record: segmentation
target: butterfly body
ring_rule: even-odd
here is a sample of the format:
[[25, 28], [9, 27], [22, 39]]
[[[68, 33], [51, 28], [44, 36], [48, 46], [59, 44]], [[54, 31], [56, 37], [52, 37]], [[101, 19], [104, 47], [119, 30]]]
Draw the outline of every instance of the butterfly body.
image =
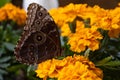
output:
[[60, 36], [56, 25], [54, 21], [47, 11], [46, 9], [39, 5], [35, 3], [32, 3], [28, 8], [28, 14], [27, 12], [28, 18], [27, 16], [26, 24], [24, 28], [24, 31], [15, 49], [15, 52], [14, 52], [18, 61], [23, 62], [21, 63], [32, 64], [39, 63], [46, 60], [60, 55], [61, 51], [60, 53]]

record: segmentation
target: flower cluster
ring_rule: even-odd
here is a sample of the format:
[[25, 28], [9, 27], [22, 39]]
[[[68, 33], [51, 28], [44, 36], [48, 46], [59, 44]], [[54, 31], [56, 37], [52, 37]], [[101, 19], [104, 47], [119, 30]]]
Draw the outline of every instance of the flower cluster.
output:
[[99, 43], [98, 39], [102, 39], [102, 37], [100, 33], [95, 29], [97, 28], [89, 28], [91, 29], [87, 28], [82, 28], [84, 29], [80, 29], [79, 31], [74, 34], [74, 33], [69, 36], [70, 40], [69, 38], [68, 45], [69, 43], [71, 47], [69, 48], [73, 51], [78, 52], [85, 51], [86, 49], [86, 45], [88, 47], [93, 51], [97, 50], [98, 48], [99, 50], [99, 45], [100, 41]]
[[82, 56], [76, 55], [72, 56], [74, 57], [70, 56], [67, 57], [62, 60], [52, 59], [53, 60], [48, 60], [39, 64], [37, 70], [36, 69], [37, 76], [41, 77], [39, 78], [44, 78], [46, 80], [47, 77], [53, 78], [57, 78], [59, 80], [102, 80], [103, 76], [103, 75], [102, 71], [98, 68], [96, 68], [94, 64], [86, 58]]
[[[103, 9], [96, 5], [92, 7], [91, 7], [86, 4], [72, 4], [72, 3], [64, 7], [60, 7], [56, 9], [53, 9], [49, 11], [59, 28], [63, 39], [62, 49], [64, 49], [62, 54], [64, 58], [62, 60], [54, 59], [48, 60], [39, 64], [37, 70], [36, 69], [37, 76], [44, 79], [45, 80], [50, 78], [59, 80], [103, 80], [101, 79], [107, 80], [111, 79], [119, 80], [120, 78], [118, 74], [119, 70], [120, 62], [120, 55], [119, 57], [120, 49], [119, 47], [120, 43], [120, 36], [119, 38], [120, 30], [120, 6], [119, 6], [114, 9]], [[115, 71], [112, 74], [111, 71]], [[104, 79], [103, 76], [103, 71], [104, 73]], [[116, 75], [116, 77], [113, 76]]]
[[0, 22], [3, 21], [7, 20], [11, 20], [15, 21], [18, 25], [21, 25], [25, 23], [26, 17], [26, 13], [24, 9], [21, 9], [17, 7], [10, 3], [9, 3], [4, 6], [0, 8]]
[[[97, 5], [93, 7], [87, 6], [87, 4], [72, 4], [72, 3], [64, 7], [62, 7], [55, 9], [50, 10], [50, 14], [51, 14], [55, 21], [58, 25], [61, 31], [61, 35], [64, 36], [68, 37], [68, 43], [71, 47], [71, 50], [78, 53], [85, 50], [86, 48], [90, 48], [93, 51], [99, 49], [100, 41], [101, 40], [103, 39], [103, 36], [98, 29], [100, 29], [108, 31], [109, 38], [110, 37], [115, 38], [119, 37], [120, 29], [120, 7], [116, 7], [115, 9], [111, 9], [111, 10], [101, 8], [98, 6]], [[68, 23], [70, 22], [73, 23], [74, 21], [75, 20], [76, 26], [74, 34], [73, 32], [72, 32]], [[77, 17], [81, 18], [82, 20], [77, 19]], [[88, 19], [88, 23], [87, 21]], [[89, 25], [86, 25], [87, 24]]]

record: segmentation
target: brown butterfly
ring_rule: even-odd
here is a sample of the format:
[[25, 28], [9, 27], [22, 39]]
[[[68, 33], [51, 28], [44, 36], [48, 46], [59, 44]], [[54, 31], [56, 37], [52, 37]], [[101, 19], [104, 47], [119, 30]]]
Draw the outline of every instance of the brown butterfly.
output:
[[57, 26], [52, 18], [49, 14], [46, 9], [36, 3], [33, 3], [29, 5], [27, 14], [28, 16], [26, 22], [26, 26], [25, 24], [24, 30], [20, 39], [18, 42], [18, 43], [15, 48], [15, 51], [14, 52], [17, 60], [23, 63], [30, 64], [36, 64], [46, 60], [60, 55], [61, 52], [60, 47], [61, 49], [60, 41], [60, 37]]

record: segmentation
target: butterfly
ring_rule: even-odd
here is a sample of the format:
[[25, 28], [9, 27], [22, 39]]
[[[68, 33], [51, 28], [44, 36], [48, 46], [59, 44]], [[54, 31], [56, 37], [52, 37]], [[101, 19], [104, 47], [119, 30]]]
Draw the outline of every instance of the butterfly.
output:
[[61, 55], [61, 51], [60, 36], [58, 28], [53, 19], [50, 15], [47, 10], [40, 5], [36, 3], [31, 3], [28, 8], [26, 23], [25, 27], [24, 25], [24, 30], [15, 48], [14, 53], [16, 57], [16, 59], [22, 63], [29, 64], [37, 64], [42, 62], [48, 59], [50, 59]]

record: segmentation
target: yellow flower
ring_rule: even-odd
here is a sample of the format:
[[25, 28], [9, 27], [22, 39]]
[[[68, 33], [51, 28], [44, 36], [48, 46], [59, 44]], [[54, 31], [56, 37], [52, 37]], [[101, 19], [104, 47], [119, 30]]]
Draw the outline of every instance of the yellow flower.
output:
[[[96, 26], [96, 28], [100, 28], [104, 30], [108, 30], [109, 32], [109, 36], [112, 37], [119, 37], [120, 31], [120, 6], [119, 6], [114, 9], [109, 9], [111, 10], [100, 8], [100, 7], [96, 5], [92, 7], [88, 6], [86, 5], [88, 4], [72, 4], [72, 3], [68, 5], [67, 6], [58, 8], [59, 9], [54, 9], [50, 10], [50, 13], [53, 17], [55, 21], [58, 25], [61, 30], [62, 34], [62, 36], [68, 36], [72, 33], [70, 33], [70, 29], [67, 28], [69, 28], [67, 24], [67, 22], [72, 22], [76, 17], [80, 17], [84, 19], [84, 20], [88, 18], [90, 19], [90, 25], [92, 26]], [[80, 27], [76, 27], [76, 31], [77, 29], [78, 28]], [[111, 33], [114, 32], [113, 34]], [[83, 22], [82, 20], [81, 22]], [[80, 24], [79, 26], [81, 26]]]
[[[76, 17], [76, 15], [77, 17], [79, 13], [79, 17], [81, 13], [81, 16], [84, 12], [83, 11], [87, 9], [85, 9], [87, 5], [85, 3], [84, 5], [80, 4], [76, 5], [78, 4], [75, 5], [71, 3], [71, 4], [68, 5], [64, 7], [62, 7], [55, 9], [50, 10], [49, 13], [51, 14], [55, 21], [58, 25], [60, 28], [66, 23], [68, 22], [72, 22]], [[56, 14], [57, 12], [57, 16]], [[80, 10], [80, 11], [79, 12], [79, 10]]]
[[[96, 30], [99, 28], [100, 28], [104, 30], [108, 30], [108, 34], [111, 38], [112, 37], [118, 38], [120, 33], [120, 6], [110, 10], [101, 8], [100, 7], [96, 5], [93, 7], [87, 6], [87, 4], [72, 4], [72, 3], [64, 7], [61, 7], [57, 9], [50, 10], [50, 14], [52, 15], [55, 20], [56, 23], [58, 24], [61, 31], [61, 35], [69, 38], [68, 43], [71, 47], [70, 48], [72, 51], [79, 52], [86, 50], [86, 47], [90, 48], [93, 51], [99, 49], [99, 44], [101, 43], [98, 41], [102, 39], [102, 35]], [[71, 32], [69, 27], [68, 22], [72, 22], [76, 17], [79, 17], [83, 19], [84, 20], [88, 18], [90, 19], [90, 24], [91, 28], [85, 28], [85, 23], [81, 20], [82, 21], [78, 20], [76, 22], [76, 32], [74, 33]], [[95, 28], [97, 29], [94, 29]]]
[[109, 36], [112, 37], [118, 38], [120, 33], [120, 13], [119, 15], [120, 11], [120, 6], [118, 7], [115, 8], [115, 9], [108, 11], [110, 12], [111, 22], [111, 28], [109, 32]]
[[103, 76], [102, 69], [101, 71], [98, 67], [97, 69], [94, 64], [86, 58], [82, 56], [76, 55], [72, 56], [74, 57], [70, 56], [69, 56], [63, 59], [64, 60], [51, 59], [53, 60], [48, 60], [39, 64], [37, 69], [36, 72], [38, 77], [43, 78], [46, 80], [46, 77], [55, 78], [57, 78], [59, 80], [102, 80]]
[[112, 37], [118, 38], [119, 36], [120, 30], [119, 32], [120, 28], [120, 13], [119, 15], [120, 11], [120, 7], [116, 7], [115, 9], [107, 10], [106, 10], [103, 12], [104, 16], [98, 17], [99, 19], [96, 24], [97, 24], [98, 27], [104, 29], [104, 30], [108, 30], [109, 32], [109, 36]]
[[[48, 12], [52, 15], [52, 16], [59, 28], [60, 27], [63, 25], [64, 21], [65, 19], [66, 21], [67, 17], [64, 13], [63, 15], [61, 11], [64, 9], [60, 8], [57, 8], [59, 9], [53, 9]], [[57, 12], [57, 16], [56, 14]], [[53, 17], [53, 15], [54, 15], [54, 16]], [[61, 16], [61, 17], [60, 18], [60, 16]]]
[[64, 36], [69, 36], [71, 33], [68, 23], [64, 24], [63, 25], [61, 28], [61, 35]]
[[70, 45], [70, 49], [75, 52], [79, 52], [78, 53], [85, 50], [86, 48], [87, 47], [91, 49], [93, 51], [99, 49], [99, 44], [100, 44], [99, 40], [102, 39], [102, 36], [99, 31], [96, 30], [96, 28], [82, 28], [77, 31], [76, 32], [76, 33], [71, 34], [69, 37], [68, 45], [69, 43]]
[[25, 10], [19, 8], [10, 3], [7, 3], [6, 5], [1, 8], [0, 7], [0, 11], [2, 15], [0, 15], [0, 19], [2, 19], [0, 21], [7, 20], [11, 20], [15, 21], [18, 25], [22, 25], [25, 24], [26, 18], [26, 14]]
[[7, 19], [7, 15], [4, 8], [0, 8], [0, 22], [6, 20]]

